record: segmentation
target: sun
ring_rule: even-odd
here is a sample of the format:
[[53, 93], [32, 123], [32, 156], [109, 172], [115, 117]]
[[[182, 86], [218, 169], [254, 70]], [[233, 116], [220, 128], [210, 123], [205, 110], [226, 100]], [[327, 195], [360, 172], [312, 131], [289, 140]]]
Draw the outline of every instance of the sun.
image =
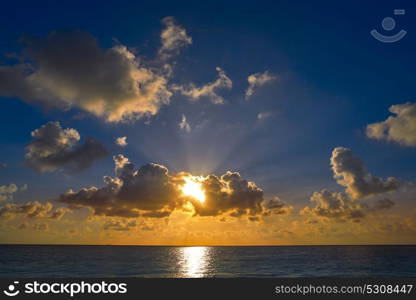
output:
[[189, 177], [184, 178], [185, 182], [185, 183], [182, 187], [182, 191], [184, 195], [193, 197], [197, 200], [202, 203], [205, 202], [205, 194], [202, 188], [200, 183]]

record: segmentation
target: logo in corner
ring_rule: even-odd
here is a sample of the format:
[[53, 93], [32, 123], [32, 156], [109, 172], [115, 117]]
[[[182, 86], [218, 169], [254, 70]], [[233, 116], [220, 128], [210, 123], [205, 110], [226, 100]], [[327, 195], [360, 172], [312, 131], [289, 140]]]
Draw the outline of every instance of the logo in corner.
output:
[[14, 281], [12, 285], [11, 283], [8, 287], [8, 289], [3, 291], [5, 295], [12, 297], [17, 295], [21, 292], [20, 291], [16, 289], [16, 285], [19, 284], [19, 281]]

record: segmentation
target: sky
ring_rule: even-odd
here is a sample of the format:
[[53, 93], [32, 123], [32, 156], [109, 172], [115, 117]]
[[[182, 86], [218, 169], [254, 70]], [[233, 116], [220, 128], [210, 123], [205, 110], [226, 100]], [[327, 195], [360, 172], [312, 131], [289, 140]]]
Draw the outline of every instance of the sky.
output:
[[[287, 245], [310, 244], [412, 244], [416, 242], [416, 206], [415, 201], [416, 159], [415, 40], [414, 3], [407, 1], [377, 3], [357, 1], [341, 3], [323, 1], [217, 2], [195, 3], [190, 2], [144, 3], [137, 1], [41, 1], [4, 4], [0, 14], [0, 133], [0, 243], [178, 245]], [[382, 43], [369, 33], [374, 29], [387, 36], [406, 29], [407, 34], [395, 43]], [[396, 23], [392, 30], [383, 29], [382, 19], [392, 17]], [[405, 9], [405, 15], [394, 15], [394, 9]]]

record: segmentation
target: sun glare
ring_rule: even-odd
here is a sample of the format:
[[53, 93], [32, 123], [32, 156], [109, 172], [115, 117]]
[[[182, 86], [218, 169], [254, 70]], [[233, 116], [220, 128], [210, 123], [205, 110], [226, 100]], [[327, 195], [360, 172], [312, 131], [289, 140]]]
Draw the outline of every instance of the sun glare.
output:
[[184, 195], [193, 197], [197, 200], [202, 203], [205, 201], [205, 194], [202, 188], [200, 183], [191, 178], [187, 177], [189, 178], [185, 178], [185, 183], [182, 188], [182, 191]]

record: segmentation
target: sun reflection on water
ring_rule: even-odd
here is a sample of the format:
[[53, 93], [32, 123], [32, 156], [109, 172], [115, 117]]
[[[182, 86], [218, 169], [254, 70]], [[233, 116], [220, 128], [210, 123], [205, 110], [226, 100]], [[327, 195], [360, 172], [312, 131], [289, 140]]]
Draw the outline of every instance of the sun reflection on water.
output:
[[210, 260], [209, 247], [183, 247], [179, 249], [181, 258], [179, 262], [180, 268], [179, 272], [180, 272], [181, 277], [194, 278], [204, 277], [208, 276], [209, 270]]

